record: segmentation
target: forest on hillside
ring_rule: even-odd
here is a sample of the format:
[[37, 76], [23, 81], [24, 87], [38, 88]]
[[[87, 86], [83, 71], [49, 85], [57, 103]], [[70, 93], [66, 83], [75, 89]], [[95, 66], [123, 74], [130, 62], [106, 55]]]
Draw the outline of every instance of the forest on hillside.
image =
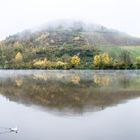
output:
[[28, 30], [8, 37], [4, 40], [0, 42], [0, 69], [10, 69], [135, 69], [140, 68], [140, 39], [138, 38], [132, 37], [124, 33], [114, 30], [109, 29], [103, 26], [97, 25], [87, 25], [83, 23], [79, 22], [75, 22], [69, 25], [65, 24], [60, 24], [53, 26], [41, 27], [43, 28], [35, 31]]

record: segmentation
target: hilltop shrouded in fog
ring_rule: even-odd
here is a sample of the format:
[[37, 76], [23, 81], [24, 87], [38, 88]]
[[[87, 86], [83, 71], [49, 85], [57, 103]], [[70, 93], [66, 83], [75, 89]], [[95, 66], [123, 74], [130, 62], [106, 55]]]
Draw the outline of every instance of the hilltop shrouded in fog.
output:
[[57, 46], [67, 44], [76, 46], [85, 45], [104, 45], [102, 46], [109, 45], [139, 45], [140, 43], [140, 39], [135, 37], [131, 37], [131, 36], [116, 30], [110, 29], [101, 25], [95, 24], [85, 23], [81, 21], [65, 20], [60, 20], [58, 21], [50, 22], [49, 23], [33, 29], [24, 31], [8, 37], [6, 38], [5, 42], [10, 43], [17, 41], [24, 43], [30, 41], [30, 43], [32, 43], [36, 46], [43, 45], [52, 46], [50, 45]]
[[1, 25], [0, 28], [0, 40], [4, 39], [6, 36], [11, 35], [17, 32], [21, 32], [22, 30], [29, 29], [36, 26], [50, 21], [62, 19], [73, 19], [85, 21], [95, 22], [103, 25], [110, 28], [116, 29], [134, 36], [140, 37], [139, 27], [140, 23], [140, 21], [138, 17], [140, 16], [140, 7], [139, 9], [140, 1], [138, 0], [105, 0], [107, 1], [99, 0], [64, 0], [34, 0], [36, 1], [30, 0], [26, 0], [22, 1], [16, 0], [9, 1], [11, 0], [3, 0], [5, 1], [1, 1], [0, 8]]

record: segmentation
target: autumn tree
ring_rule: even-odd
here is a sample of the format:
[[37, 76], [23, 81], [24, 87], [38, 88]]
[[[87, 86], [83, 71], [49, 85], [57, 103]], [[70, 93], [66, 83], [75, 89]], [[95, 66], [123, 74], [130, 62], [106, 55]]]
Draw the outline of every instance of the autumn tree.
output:
[[71, 63], [73, 66], [77, 66], [80, 62], [80, 58], [76, 55], [74, 55], [71, 59]]
[[15, 61], [18, 62], [22, 62], [23, 60], [23, 56], [21, 52], [18, 52], [15, 57]]
[[93, 59], [93, 64], [96, 66], [101, 66], [108, 65], [110, 63], [110, 59], [108, 54], [106, 53], [102, 53], [104, 54], [95, 55]]

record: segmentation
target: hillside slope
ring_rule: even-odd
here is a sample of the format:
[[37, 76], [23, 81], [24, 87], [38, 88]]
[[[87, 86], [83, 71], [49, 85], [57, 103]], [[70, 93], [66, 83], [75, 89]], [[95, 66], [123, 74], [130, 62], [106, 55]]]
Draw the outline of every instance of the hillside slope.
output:
[[[137, 63], [135, 61], [136, 57], [139, 57], [139, 54], [134, 56], [131, 60], [131, 56], [129, 56], [129, 53], [124, 50], [120, 49], [119, 53], [115, 50], [123, 46], [130, 47], [135, 46], [132, 48], [139, 48], [140, 44], [140, 38], [132, 37], [124, 33], [104, 27], [104, 26], [92, 24], [87, 24], [80, 22], [60, 22], [56, 23], [50, 23], [39, 28], [24, 31], [8, 37], [0, 43], [0, 68], [26, 68], [30, 69], [34, 68], [45, 69], [66, 69], [75, 68], [84, 69], [88, 68], [92, 69], [94, 68], [93, 61], [94, 56], [99, 57], [99, 54], [107, 53], [109, 54], [103, 55], [108, 57], [108, 64], [105, 68], [114, 68], [114, 64], [116, 68], [125, 68], [129, 65]], [[111, 47], [113, 49], [113, 53], [107, 50], [108, 47]], [[72, 62], [72, 58], [77, 60]], [[72, 64], [76, 62], [78, 64]], [[138, 64], [137, 69], [140, 65]]]
[[89, 45], [96, 46], [105, 46], [110, 45], [108, 46], [116, 45], [120, 46], [127, 45], [140, 45], [140, 38], [133, 37], [121, 32], [115, 30], [109, 29], [105, 27], [100, 25], [90, 24], [86, 24], [82, 22], [76, 21], [78, 22], [66, 22], [50, 23], [39, 28], [35, 30], [29, 30], [7, 37], [5, 41], [7, 45], [13, 45], [13, 43], [17, 41], [28, 46], [32, 43], [33, 46], [68, 46], [66, 45], [77, 46]]

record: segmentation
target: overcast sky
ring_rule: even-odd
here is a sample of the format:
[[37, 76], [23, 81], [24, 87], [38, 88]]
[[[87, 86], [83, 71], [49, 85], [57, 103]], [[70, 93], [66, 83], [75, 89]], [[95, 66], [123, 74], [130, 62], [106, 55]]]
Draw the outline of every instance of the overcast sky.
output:
[[132, 35], [140, 37], [140, 0], [0, 0], [0, 39], [4, 39], [7, 36], [21, 31], [25, 29], [32, 28], [37, 26], [48, 22], [49, 21], [60, 19], [73, 19], [89, 21], [96, 23], [98, 23], [107, 27], [117, 29], [124, 32], [128, 33]]

